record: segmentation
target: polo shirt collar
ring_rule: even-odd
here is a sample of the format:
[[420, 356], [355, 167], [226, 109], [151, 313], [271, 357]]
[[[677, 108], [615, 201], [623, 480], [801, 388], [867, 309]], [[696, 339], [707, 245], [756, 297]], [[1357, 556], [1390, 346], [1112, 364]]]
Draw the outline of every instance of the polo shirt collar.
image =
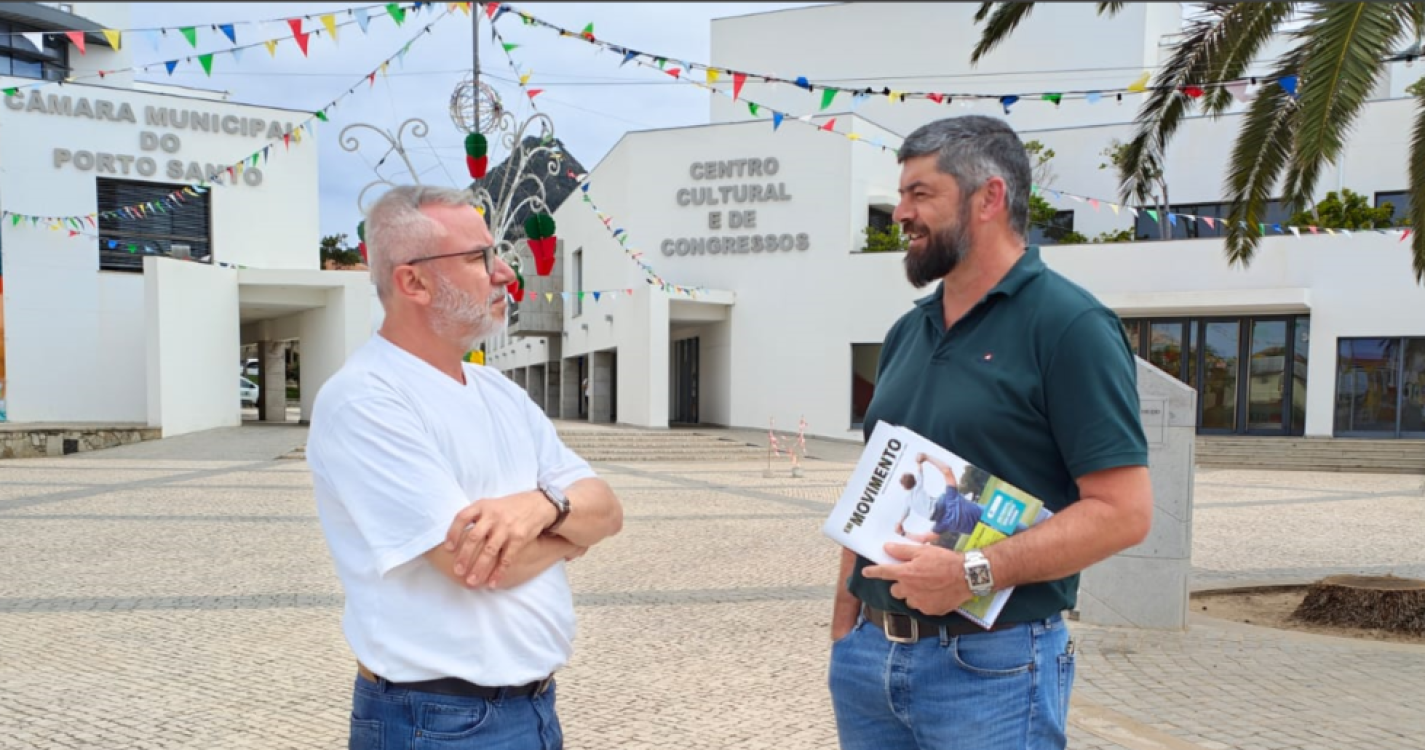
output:
[[[1042, 260], [1038, 246], [1029, 245], [1021, 258], [1016, 261], [1009, 271], [986, 295], [986, 299], [997, 295], [1012, 296], [1030, 281], [1042, 274], [1046, 267]], [[926, 313], [939, 315], [943, 294], [943, 280], [937, 286], [933, 293], [916, 301], [916, 305]]]

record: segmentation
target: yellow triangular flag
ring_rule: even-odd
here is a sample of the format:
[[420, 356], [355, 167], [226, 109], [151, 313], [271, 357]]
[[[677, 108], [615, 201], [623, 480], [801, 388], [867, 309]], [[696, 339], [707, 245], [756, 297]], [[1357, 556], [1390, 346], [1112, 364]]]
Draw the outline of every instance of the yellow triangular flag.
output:
[[1134, 92], [1146, 92], [1147, 84], [1150, 78], [1150, 72], [1144, 72], [1141, 76], [1128, 86], [1128, 90]]
[[849, 140], [856, 141], [861, 139], [861, 136], [856, 133], [852, 132], [845, 135]]
[[107, 29], [103, 29], [102, 32], [112, 48], [115, 50], [119, 50], [121, 45], [121, 32], [117, 30]]
[[292, 131], [293, 140], [297, 143], [301, 144], [301, 135], [302, 127], [298, 127]]
[[891, 102], [896, 102], [901, 95], [901, 92], [894, 91], [890, 91], [888, 97]]
[[552, 303], [553, 295], [554, 294], [550, 292], [546, 292], [545, 295], [547, 303]]
[[319, 17], [321, 21], [331, 36], [335, 43], [337, 40], [337, 28], [334, 16], [333, 14], [324, 14]]
[[1117, 204], [1111, 203], [1109, 204], [1115, 215], [1119, 215], [1119, 205]]
[[706, 72], [706, 82], [710, 84], [715, 82], [719, 79], [719, 74], [717, 70], [709, 68]]
[[389, 63], [389, 61], [382, 63], [380, 68], [384, 78], [387, 74], [387, 70]]
[[527, 73], [522, 74], [520, 78], [520, 82], [521, 86], [526, 86], [528, 83], [532, 75], [532, 71]]
[[466, 15], [469, 16], [471, 11], [471, 7], [473, 3], [469, 2], [463, 2], [459, 4]]
[[278, 40], [265, 40], [265, 45], [271, 56], [275, 57], [276, 49], [278, 45]]

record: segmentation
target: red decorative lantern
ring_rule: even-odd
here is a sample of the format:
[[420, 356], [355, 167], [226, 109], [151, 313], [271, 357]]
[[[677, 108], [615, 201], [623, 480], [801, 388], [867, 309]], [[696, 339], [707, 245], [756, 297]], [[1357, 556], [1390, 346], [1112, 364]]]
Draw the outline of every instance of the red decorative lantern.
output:
[[541, 213], [528, 217], [524, 223], [528, 243], [535, 260], [537, 276], [548, 276], [552, 271], [555, 259], [556, 237], [556, 228], [554, 219], [548, 213]]

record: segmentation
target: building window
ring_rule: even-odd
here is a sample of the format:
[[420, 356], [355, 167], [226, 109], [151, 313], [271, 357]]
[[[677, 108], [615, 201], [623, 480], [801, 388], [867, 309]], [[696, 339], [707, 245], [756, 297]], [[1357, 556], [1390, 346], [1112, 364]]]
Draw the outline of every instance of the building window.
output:
[[[1134, 225], [1135, 240], [1155, 240], [1162, 239], [1160, 222], [1166, 222], [1171, 230], [1169, 239], [1221, 238], [1226, 234], [1224, 224], [1231, 212], [1232, 204], [1219, 202], [1169, 205], [1170, 216], [1160, 216], [1155, 220], [1147, 211], [1158, 211], [1152, 206], [1136, 208], [1138, 214]], [[1276, 224], [1286, 225], [1293, 212], [1282, 201], [1274, 200], [1269, 202], [1262, 223], [1266, 225], [1268, 234], [1275, 233], [1272, 227]], [[1282, 232], [1288, 231], [1283, 225]]]
[[1392, 204], [1392, 226], [1409, 226], [1410, 196], [1408, 191], [1376, 192], [1374, 205], [1378, 208], [1387, 203]]
[[98, 198], [99, 226], [99, 267], [103, 270], [142, 272], [144, 256], [160, 256], [207, 263], [212, 261], [210, 194], [184, 195], [184, 200], [176, 205], [164, 202], [162, 210], [145, 209], [143, 217], [132, 217], [122, 214], [105, 217], [101, 215], [138, 205], [160, 202], [185, 186], [99, 178], [96, 182]]
[[1392, 338], [1344, 338], [1338, 340], [1337, 373], [1334, 430], [1337, 435], [1380, 437], [1425, 437], [1425, 338]]
[[573, 305], [572, 317], [578, 317], [582, 314], [583, 268], [583, 260], [582, 247], [573, 253], [573, 284], [574, 288], [571, 297]]
[[852, 344], [851, 407], [851, 428], [862, 428], [873, 394], [877, 375], [882, 344]]
[[1065, 236], [1072, 232], [1074, 227], [1074, 210], [1060, 210], [1044, 225], [1031, 225], [1029, 229], [1028, 244], [1035, 245], [1046, 245], [1057, 244], [1063, 241]]
[[35, 36], [25, 37], [27, 33], [39, 33], [39, 29], [22, 24], [0, 21], [0, 75], [9, 75], [22, 78], [45, 80], [62, 80], [68, 72], [69, 41], [61, 34], [46, 33], [41, 35], [39, 47], [33, 43]]
[[868, 218], [867, 223], [870, 228], [877, 232], [884, 232], [890, 229], [895, 223], [893, 219], [893, 211], [882, 206], [870, 206], [868, 209]]

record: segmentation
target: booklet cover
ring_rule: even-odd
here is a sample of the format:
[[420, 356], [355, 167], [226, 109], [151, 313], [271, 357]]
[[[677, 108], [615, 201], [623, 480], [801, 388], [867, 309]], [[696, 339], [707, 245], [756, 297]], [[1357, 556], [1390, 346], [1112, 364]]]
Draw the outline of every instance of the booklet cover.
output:
[[[991, 545], [1052, 515], [1036, 497], [974, 465], [905, 427], [879, 422], [867, 443], [848, 484], [822, 528], [826, 536], [879, 565], [902, 562], [885, 553], [885, 543], [933, 543], [962, 552]], [[985, 628], [991, 627], [1013, 591], [1007, 588], [986, 597], [976, 597], [955, 611]]]

